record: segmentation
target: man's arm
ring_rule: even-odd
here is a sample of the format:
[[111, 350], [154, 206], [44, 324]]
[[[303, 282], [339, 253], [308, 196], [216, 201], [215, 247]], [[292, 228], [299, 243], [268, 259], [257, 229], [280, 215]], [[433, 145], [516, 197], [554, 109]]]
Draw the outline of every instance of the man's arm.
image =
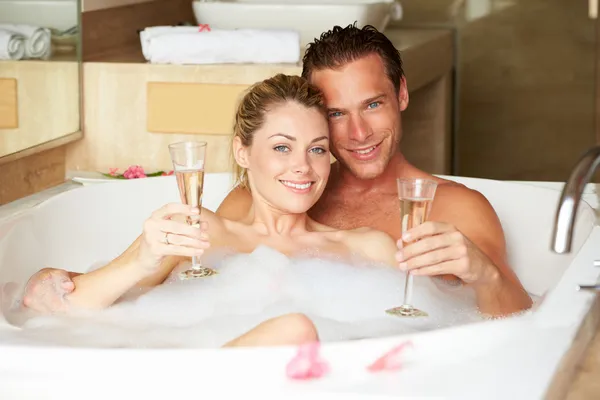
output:
[[473, 287], [482, 306], [482, 312], [488, 312], [492, 314], [505, 314], [529, 308], [532, 302], [515, 273], [508, 264], [505, 238], [501, 223], [494, 209], [487, 199], [480, 192], [460, 186], [446, 187], [444, 206], [437, 218], [452, 225], [468, 239], [484, 255], [480, 260], [475, 253], [473, 262], [492, 263], [482, 277], [481, 282], [474, 282]]
[[408, 235], [402, 237], [406, 244], [397, 254], [400, 269], [412, 271], [413, 275], [426, 275], [430, 276], [453, 275], [475, 290], [480, 312], [494, 316], [511, 314], [529, 308], [533, 302], [508, 264], [504, 234], [498, 217], [488, 200], [480, 193], [460, 185], [439, 185], [429, 221], [410, 230]]
[[252, 205], [252, 197], [250, 193], [247, 189], [238, 186], [232, 190], [222, 202], [215, 213], [217, 216], [231, 220], [237, 221], [243, 218], [247, 215], [249, 210]]

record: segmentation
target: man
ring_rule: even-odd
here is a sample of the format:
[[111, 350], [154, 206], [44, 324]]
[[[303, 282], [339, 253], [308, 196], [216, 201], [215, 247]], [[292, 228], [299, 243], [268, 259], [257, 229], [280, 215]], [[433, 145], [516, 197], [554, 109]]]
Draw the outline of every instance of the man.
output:
[[[507, 263], [504, 236], [497, 214], [483, 195], [453, 182], [437, 178], [418, 169], [407, 161], [400, 150], [402, 132], [401, 113], [407, 108], [409, 99], [400, 54], [387, 37], [372, 27], [358, 28], [352, 25], [344, 28], [336, 26], [309, 45], [304, 57], [302, 75], [322, 90], [328, 110], [332, 153], [336, 159], [327, 187], [322, 197], [310, 212], [310, 216], [318, 222], [340, 229], [349, 229], [366, 226], [386, 232], [397, 241], [399, 249], [396, 257], [400, 268], [416, 275], [438, 276], [450, 282], [468, 285], [474, 289], [482, 313], [497, 316], [518, 312], [531, 306], [531, 300]], [[437, 180], [438, 186], [428, 221], [401, 236], [396, 180], [399, 176]], [[216, 212], [225, 218], [238, 219], [246, 215], [251, 205], [251, 198], [247, 190], [239, 187], [231, 192]], [[40, 273], [33, 279], [25, 299], [25, 304], [37, 309], [39, 283], [55, 274], [66, 282], [62, 288], [66, 291], [73, 290], [65, 271], [50, 270]]]
[[[302, 75], [322, 90], [328, 110], [332, 153], [336, 159], [326, 190], [320, 200], [309, 213], [316, 221], [339, 229], [349, 229], [366, 226], [386, 232], [398, 241], [399, 249], [397, 256], [400, 267], [416, 275], [435, 275], [471, 285], [476, 292], [481, 311], [494, 315], [508, 314], [531, 307], [531, 300], [507, 263], [503, 231], [496, 213], [483, 195], [453, 182], [434, 177], [414, 167], [403, 156], [399, 146], [402, 134], [401, 113], [407, 108], [409, 99], [400, 54], [386, 36], [371, 27], [359, 28], [349, 26], [344, 28], [338, 27], [324, 34], [308, 47], [304, 57]], [[413, 229], [409, 237], [403, 238], [408, 244], [402, 249], [401, 230], [396, 180], [399, 176], [437, 180], [438, 184], [429, 222]], [[246, 215], [252, 199], [246, 189], [236, 188], [224, 201], [216, 213], [232, 220]]]

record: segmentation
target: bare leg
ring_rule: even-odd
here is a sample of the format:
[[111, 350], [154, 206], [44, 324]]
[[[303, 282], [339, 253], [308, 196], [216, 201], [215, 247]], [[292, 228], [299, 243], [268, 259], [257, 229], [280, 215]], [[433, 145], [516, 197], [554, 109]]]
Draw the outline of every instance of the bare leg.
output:
[[302, 314], [288, 314], [270, 319], [260, 324], [248, 332], [224, 345], [224, 347], [255, 346], [269, 346], [292, 345], [297, 345], [310, 342], [318, 341], [318, 335], [315, 326], [309, 318]]

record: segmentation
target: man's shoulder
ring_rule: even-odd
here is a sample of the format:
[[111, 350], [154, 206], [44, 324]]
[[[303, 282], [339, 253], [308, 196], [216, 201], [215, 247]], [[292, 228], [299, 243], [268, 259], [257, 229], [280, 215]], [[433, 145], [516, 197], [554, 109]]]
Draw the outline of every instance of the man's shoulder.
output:
[[442, 181], [438, 183], [438, 186], [436, 190], [436, 195], [444, 196], [445, 198], [458, 200], [471, 201], [477, 202], [480, 201], [487, 201], [486, 197], [480, 192], [474, 189], [472, 189], [461, 183], [450, 180], [443, 179]]
[[495, 211], [487, 198], [482, 193], [463, 184], [449, 180], [444, 180], [438, 184], [435, 197], [434, 206], [437, 210], [436, 215], [443, 218], [455, 216], [461, 218], [467, 218], [471, 216], [477, 218], [478, 216], [485, 217], [495, 217]]

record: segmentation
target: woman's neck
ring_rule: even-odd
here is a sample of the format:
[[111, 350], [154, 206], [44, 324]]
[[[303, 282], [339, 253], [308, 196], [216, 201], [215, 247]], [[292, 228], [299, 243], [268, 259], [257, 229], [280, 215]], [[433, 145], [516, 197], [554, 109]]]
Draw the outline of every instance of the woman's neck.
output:
[[259, 233], [267, 236], [278, 237], [290, 236], [307, 232], [311, 221], [306, 213], [296, 214], [283, 212], [277, 209], [262, 199], [254, 199], [251, 209], [249, 210], [248, 221]]

